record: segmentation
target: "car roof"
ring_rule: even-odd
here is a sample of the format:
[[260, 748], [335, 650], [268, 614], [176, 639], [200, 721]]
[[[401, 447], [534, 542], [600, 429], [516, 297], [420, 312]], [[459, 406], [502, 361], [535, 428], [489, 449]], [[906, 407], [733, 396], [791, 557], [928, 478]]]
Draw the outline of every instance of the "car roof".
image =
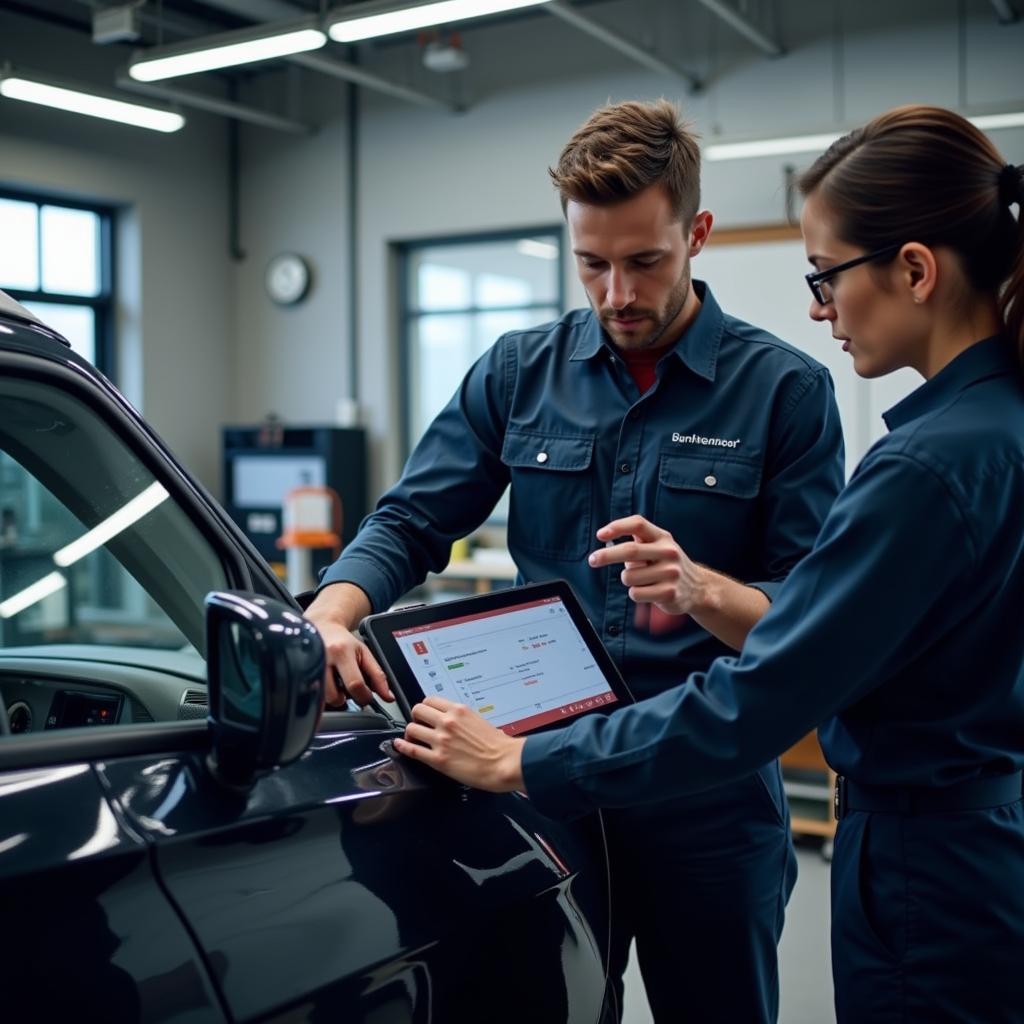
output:
[[35, 323], [42, 323], [36, 316], [4, 292], [0, 290], [0, 315], [12, 316], [24, 320]]

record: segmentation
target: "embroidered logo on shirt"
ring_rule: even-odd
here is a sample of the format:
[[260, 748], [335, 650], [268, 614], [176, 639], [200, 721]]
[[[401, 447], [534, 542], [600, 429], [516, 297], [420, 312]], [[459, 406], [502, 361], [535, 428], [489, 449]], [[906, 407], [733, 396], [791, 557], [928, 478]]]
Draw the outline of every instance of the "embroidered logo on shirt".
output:
[[671, 439], [673, 443], [730, 448], [737, 448], [741, 443], [741, 439], [725, 439], [694, 434], [681, 434], [677, 432], [673, 432]]

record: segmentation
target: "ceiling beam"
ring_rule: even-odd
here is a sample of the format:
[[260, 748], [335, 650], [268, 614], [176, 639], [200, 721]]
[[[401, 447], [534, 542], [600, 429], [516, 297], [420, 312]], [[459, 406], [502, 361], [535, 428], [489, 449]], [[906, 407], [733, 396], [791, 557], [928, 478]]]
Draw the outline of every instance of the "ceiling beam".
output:
[[1019, 15], [1011, 0], [990, 0], [1000, 23], [1006, 25], [1015, 23], [1019, 19]]
[[[366, 70], [353, 63], [320, 53], [295, 54], [285, 59], [314, 71], [332, 76], [352, 83], [417, 105], [457, 112], [463, 108], [457, 103], [439, 98]], [[257, 21], [292, 19], [309, 11], [280, 0], [202, 0], [204, 5]]]
[[119, 87], [241, 121], [289, 133], [306, 135], [314, 133], [317, 128], [310, 124], [282, 117], [263, 110], [176, 86], [138, 82], [125, 75], [119, 75], [116, 82]]
[[760, 29], [747, 17], [739, 12], [725, 0], [697, 0], [705, 7], [740, 34], [752, 42], [769, 56], [782, 56], [786, 51], [778, 40], [768, 35]]
[[612, 30], [563, 0], [552, 0], [538, 9], [549, 13], [605, 44], [651, 70], [657, 73], [686, 81], [694, 91], [699, 90], [702, 84], [700, 78], [696, 74], [665, 61], [650, 50], [624, 38], [617, 32]]

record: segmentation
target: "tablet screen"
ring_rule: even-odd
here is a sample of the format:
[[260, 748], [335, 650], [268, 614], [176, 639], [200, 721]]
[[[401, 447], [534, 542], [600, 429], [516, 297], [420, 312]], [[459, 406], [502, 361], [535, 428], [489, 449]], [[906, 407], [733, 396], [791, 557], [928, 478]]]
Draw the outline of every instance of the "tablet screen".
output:
[[619, 701], [560, 596], [547, 596], [495, 609], [478, 611], [390, 632], [424, 694], [433, 694], [471, 706], [490, 722], [513, 736]]

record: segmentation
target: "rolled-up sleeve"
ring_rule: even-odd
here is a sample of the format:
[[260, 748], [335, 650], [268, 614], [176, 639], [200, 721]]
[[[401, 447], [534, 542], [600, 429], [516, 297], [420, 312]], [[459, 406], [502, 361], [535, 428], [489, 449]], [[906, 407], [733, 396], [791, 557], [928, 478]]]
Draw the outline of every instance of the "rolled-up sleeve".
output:
[[749, 583], [774, 601], [781, 584], [793, 567], [811, 548], [831, 507], [844, 484], [844, 445], [841, 424], [832, 381], [827, 369], [816, 365], [802, 374], [785, 398], [771, 448], [773, 455], [766, 467], [762, 489], [764, 534], [761, 547], [763, 578]]
[[817, 724], [868, 694], [949, 629], [949, 596], [970, 581], [977, 558], [963, 511], [939, 475], [920, 462], [903, 454], [887, 454], [859, 471], [833, 506], [812, 552], [797, 564], [779, 590], [775, 602], [748, 637], [740, 657], [719, 657], [706, 672], [693, 674], [682, 685], [607, 716], [590, 716], [562, 730], [526, 738], [522, 768], [528, 793], [544, 813], [573, 817], [598, 807], [626, 806], [699, 791], [739, 778], [778, 755]]
[[407, 590], [423, 581], [429, 571], [440, 572], [448, 562], [452, 542], [475, 530], [492, 510], [508, 483], [508, 472], [500, 460], [508, 403], [508, 389], [514, 377], [515, 341], [506, 335], [476, 362], [447, 406], [440, 412], [411, 455], [400, 480], [379, 501], [374, 512], [365, 519], [355, 539], [321, 577], [320, 588], [338, 582], [352, 582], [366, 592], [374, 611], [385, 610]]

